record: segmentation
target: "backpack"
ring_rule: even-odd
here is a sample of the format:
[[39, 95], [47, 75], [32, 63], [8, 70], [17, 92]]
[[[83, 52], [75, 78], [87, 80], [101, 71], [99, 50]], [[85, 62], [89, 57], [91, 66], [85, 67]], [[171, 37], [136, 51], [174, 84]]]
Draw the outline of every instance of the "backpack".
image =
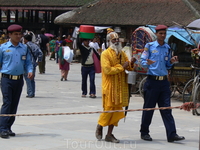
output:
[[42, 40], [40, 34], [38, 34], [38, 36], [36, 38], [34, 43], [40, 48], [40, 46], [42, 42]]

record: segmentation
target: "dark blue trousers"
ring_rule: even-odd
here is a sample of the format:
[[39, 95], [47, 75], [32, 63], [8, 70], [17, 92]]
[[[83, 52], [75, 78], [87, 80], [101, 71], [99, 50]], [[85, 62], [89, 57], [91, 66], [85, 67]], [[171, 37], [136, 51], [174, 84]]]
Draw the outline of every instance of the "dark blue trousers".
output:
[[[159, 107], [169, 107], [171, 106], [170, 99], [170, 86], [168, 80], [164, 80], [160, 81], [147, 78], [147, 80], [145, 84], [144, 85], [144, 103], [143, 108], [154, 108], [156, 105], [157, 102], [158, 106]], [[176, 130], [175, 123], [174, 119], [172, 115], [172, 111], [171, 109], [167, 109], [165, 110], [160, 110], [160, 113], [166, 129], [167, 139], [173, 138], [176, 134]], [[151, 123], [154, 111], [143, 111], [142, 116], [141, 131], [140, 129], [141, 135], [143, 135], [149, 134], [149, 127]]]
[[95, 70], [94, 66], [89, 67], [85, 67], [83, 65], [81, 69], [82, 79], [82, 95], [87, 95], [87, 78], [89, 74], [90, 87], [90, 91], [89, 94], [96, 94], [95, 78]]
[[[22, 89], [24, 83], [23, 78], [22, 78], [18, 80], [13, 80], [6, 78], [1, 78], [1, 88], [3, 99], [3, 104], [1, 108], [1, 114], [16, 114], [19, 101], [21, 95]], [[11, 130], [11, 127], [15, 120], [15, 117], [13, 116], [11, 117], [0, 117], [0, 131], [4, 131]]]

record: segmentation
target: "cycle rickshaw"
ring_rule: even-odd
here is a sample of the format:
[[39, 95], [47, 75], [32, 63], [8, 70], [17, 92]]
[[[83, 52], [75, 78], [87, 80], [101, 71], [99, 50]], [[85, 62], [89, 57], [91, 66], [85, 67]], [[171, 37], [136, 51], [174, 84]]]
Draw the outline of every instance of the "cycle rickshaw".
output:
[[[189, 51], [195, 47], [195, 43], [191, 40], [188, 32], [184, 29], [176, 28], [171, 28], [173, 27], [169, 28], [168, 28], [167, 32], [166, 41], [170, 46], [172, 55], [175, 56], [175, 55], [179, 57], [179, 63], [174, 65], [172, 69], [169, 70], [169, 74], [168, 79], [170, 81], [171, 87], [171, 96], [172, 96], [176, 93], [182, 94], [185, 84], [193, 77], [194, 71], [190, 66], [192, 63], [191, 51]], [[138, 79], [135, 86], [134, 84], [131, 91], [138, 92], [137, 90], [139, 90], [140, 94], [143, 95], [143, 91], [142, 90], [147, 70], [146, 70], [140, 66], [139, 61], [141, 54], [146, 43], [153, 41], [156, 39], [154, 34], [155, 32], [155, 26], [153, 26], [149, 25], [149, 26], [137, 28], [133, 33], [132, 40], [133, 56], [138, 58], [138, 62], [135, 67], [136, 67], [136, 72], [138, 72]]]

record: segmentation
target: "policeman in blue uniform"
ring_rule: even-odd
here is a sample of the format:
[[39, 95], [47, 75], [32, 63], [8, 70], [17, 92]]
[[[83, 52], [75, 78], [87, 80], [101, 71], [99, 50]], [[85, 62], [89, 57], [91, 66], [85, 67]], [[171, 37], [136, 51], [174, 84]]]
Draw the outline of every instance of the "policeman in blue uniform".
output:
[[[156, 32], [157, 40], [146, 44], [145, 47], [144, 51], [141, 56], [141, 65], [144, 67], [148, 68], [148, 76], [145, 84], [144, 85], [144, 103], [143, 108], [155, 108], [157, 102], [159, 108], [160, 107], [169, 107], [171, 106], [170, 101], [170, 85], [167, 78], [168, 73], [168, 69], [170, 69], [177, 60], [178, 62], [178, 58], [177, 56], [171, 57], [171, 54], [169, 45], [164, 42], [166, 36], [166, 32], [167, 26], [163, 25], [159, 25], [155, 28]], [[172, 112], [171, 108], [166, 110], [160, 110], [160, 113], [166, 129], [167, 138], [168, 142], [172, 142], [182, 140], [186, 139], [182, 136], [178, 136], [176, 132], [175, 122], [173, 116], [172, 117]], [[153, 110], [151, 111], [143, 111], [142, 115], [141, 130], [140, 128], [141, 135], [141, 139], [149, 141], [153, 141], [150, 135], [149, 134], [149, 127], [151, 123], [154, 111]]]
[[[22, 27], [19, 25], [14, 24], [9, 26], [8, 29], [10, 40], [0, 46], [0, 57], [1, 85], [1, 89], [3, 100], [3, 104], [1, 108], [1, 114], [16, 114], [18, 105], [24, 82], [23, 79], [24, 69], [28, 70], [28, 78], [32, 78], [32, 74], [33, 68], [30, 55], [26, 45], [25, 45], [19, 42], [22, 36]], [[13, 116], [11, 117], [0, 117], [0, 134], [1, 138], [7, 138], [10, 136], [15, 136], [15, 132], [12, 132], [11, 127], [15, 121], [15, 117]]]

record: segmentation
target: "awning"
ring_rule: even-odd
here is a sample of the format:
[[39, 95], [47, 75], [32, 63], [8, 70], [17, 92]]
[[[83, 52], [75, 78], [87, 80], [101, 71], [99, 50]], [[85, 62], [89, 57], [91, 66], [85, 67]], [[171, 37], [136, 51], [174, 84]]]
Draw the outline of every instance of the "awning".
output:
[[69, 10], [67, 11], [72, 10], [77, 8], [79, 7], [0, 7], [1, 10]]
[[[193, 41], [191, 36], [193, 35], [189, 35], [190, 31], [187, 32], [186, 30], [181, 28], [180, 29], [176, 28], [178, 29], [175, 29], [171, 28], [173, 29], [168, 28], [167, 31], [167, 33], [165, 41], [167, 44], [169, 39], [172, 35], [173, 36], [182, 41], [190, 45], [196, 46], [195, 42]], [[147, 25], [147, 27], [149, 27], [154, 33], [156, 32], [155, 29], [156, 26], [151, 25]]]

